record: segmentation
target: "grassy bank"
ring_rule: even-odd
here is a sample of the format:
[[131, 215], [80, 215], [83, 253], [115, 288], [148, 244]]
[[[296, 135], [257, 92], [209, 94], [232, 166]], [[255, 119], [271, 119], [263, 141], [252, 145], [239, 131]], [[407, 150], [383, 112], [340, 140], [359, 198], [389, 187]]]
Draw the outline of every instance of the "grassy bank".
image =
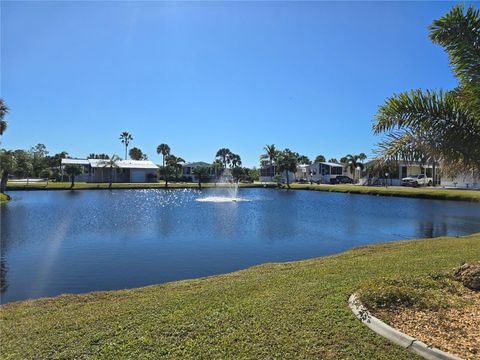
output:
[[352, 185], [323, 185], [295, 184], [291, 184], [291, 189], [296, 189], [333, 192], [337, 192], [357, 194], [374, 195], [384, 196], [405, 197], [447, 200], [474, 201], [480, 202], [480, 191], [476, 190], [445, 189], [441, 188], [427, 188], [397, 187], [379, 187]]
[[[294, 190], [307, 190], [335, 192], [384, 196], [407, 197], [447, 200], [474, 201], [480, 202], [480, 191], [472, 190], [464, 190], [433, 188], [387, 187], [389, 188], [352, 185], [329, 185], [291, 184], [290, 188]], [[67, 190], [71, 189], [69, 182], [47, 182], [43, 183], [8, 183], [8, 190]], [[164, 183], [113, 183], [111, 189], [160, 189], [165, 188]], [[74, 189], [78, 190], [85, 189], [109, 189], [109, 183], [94, 183], [76, 182]], [[264, 188], [262, 187], [274, 188], [278, 186], [274, 183], [262, 184], [264, 183], [241, 183], [239, 186], [243, 188]], [[198, 184], [194, 183], [169, 183], [167, 188], [198, 188]], [[221, 184], [205, 183], [201, 188], [208, 188], [221, 187]]]
[[[113, 183], [111, 188], [108, 183], [97, 183], [75, 182], [75, 185], [73, 189], [79, 190], [86, 189], [110, 189], [108, 188], [117, 189], [161, 189], [165, 188], [165, 183], [162, 182], [158, 183]], [[49, 182], [48, 184], [45, 182], [33, 182], [28, 184], [24, 183], [10, 182], [7, 185], [8, 190], [71, 190], [71, 182]], [[199, 188], [198, 183], [169, 183], [167, 188]], [[247, 188], [257, 188], [264, 187], [264, 185], [260, 183], [241, 183], [238, 187]], [[208, 183], [202, 183], [201, 188], [207, 188], [222, 187], [222, 184]], [[266, 187], [274, 187], [274, 184], [270, 184]]]
[[0, 203], [5, 202], [7, 202], [9, 200], [9, 196], [5, 194], [0, 193]]
[[338, 255], [290, 263], [267, 264], [234, 273], [194, 280], [182, 281], [135, 289], [79, 295], [69, 295], [3, 305], [0, 313], [2, 358], [79, 358], [83, 357], [120, 358], [130, 357], [195, 359], [204, 358], [250, 358], [405, 359], [415, 359], [413, 354], [392, 344], [375, 334], [354, 317], [347, 305], [348, 296], [375, 278], [399, 276], [422, 276], [451, 269], [463, 262], [480, 258], [480, 234], [466, 237], [448, 237], [426, 240], [403, 241], [357, 248]]

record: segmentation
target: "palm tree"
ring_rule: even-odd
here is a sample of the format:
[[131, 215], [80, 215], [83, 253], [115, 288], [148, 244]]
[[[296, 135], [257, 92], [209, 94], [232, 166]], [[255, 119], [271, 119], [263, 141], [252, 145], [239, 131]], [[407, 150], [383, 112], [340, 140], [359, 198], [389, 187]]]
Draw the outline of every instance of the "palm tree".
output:
[[5, 118], [6, 114], [8, 114], [9, 110], [9, 109], [6, 105], [3, 99], [0, 98], [0, 135], [4, 135], [3, 134], [7, 127], [7, 123], [4, 118]]
[[360, 171], [364, 169], [364, 164], [363, 166], [362, 160], [366, 159], [366, 154], [362, 153], [358, 155], [348, 155], [344, 158], [341, 159], [346, 159], [346, 168], [349, 169], [352, 174], [354, 180], [355, 180], [356, 170], [359, 169]]
[[451, 65], [459, 81], [459, 85], [454, 91], [418, 90], [400, 93], [389, 98], [379, 109], [376, 115], [373, 129], [376, 134], [386, 134], [385, 140], [379, 144], [380, 152], [390, 153], [399, 147], [403, 152], [430, 159], [434, 166], [438, 158], [442, 161], [444, 171], [454, 173], [465, 171], [480, 172], [480, 13], [470, 6], [465, 13], [463, 5], [458, 5], [430, 26], [430, 37], [432, 41], [441, 45], [449, 55]]
[[119, 168], [118, 164], [117, 164], [120, 159], [121, 158], [117, 155], [112, 155], [109, 159], [105, 159], [101, 162], [101, 166], [104, 168], [108, 168], [109, 170], [109, 188], [111, 188], [113, 180], [113, 175], [114, 169], [115, 169]]
[[230, 163], [230, 158], [232, 154], [232, 152], [227, 148], [222, 148], [218, 150], [216, 154], [216, 158], [221, 160], [224, 168], [226, 168], [228, 163]]
[[174, 169], [175, 177], [175, 178], [178, 182], [178, 172], [182, 170], [183, 169], [183, 165], [181, 165], [185, 163], [185, 161], [183, 158], [174, 156], [175, 155], [169, 154], [166, 160], [167, 165], [173, 168]]
[[120, 138], [119, 138], [121, 141], [125, 146], [125, 159], [127, 159], [127, 152], [129, 143], [133, 140], [133, 138], [131, 134], [125, 131], [120, 134]]
[[135, 147], [134, 147], [129, 151], [129, 155], [132, 160], [146, 160], [146, 156], [139, 148]]
[[241, 166], [242, 164], [241, 157], [237, 154], [232, 153], [230, 156], [231, 167], [235, 168]]
[[197, 178], [198, 182], [198, 186], [201, 187], [201, 183], [207, 181], [209, 178], [209, 168], [207, 167], [198, 166], [198, 167], [193, 168], [192, 172]]
[[315, 161], [315, 163], [320, 162], [325, 162], [326, 160], [325, 156], [321, 155], [318, 155], [315, 159], [314, 163]]
[[168, 185], [167, 172], [165, 168], [165, 164], [166, 158], [170, 153], [171, 149], [170, 149], [169, 145], [163, 143], [157, 146], [157, 154], [162, 154], [162, 168], [164, 173], [165, 187], [169, 186]]
[[298, 163], [304, 165], [310, 165], [312, 163], [310, 159], [306, 156], [304, 155], [302, 155], [298, 157]]
[[79, 165], [69, 164], [70, 165], [65, 165], [64, 170], [65, 173], [70, 177], [71, 181], [71, 188], [75, 187], [74, 186], [75, 176], [82, 174], [82, 169]]

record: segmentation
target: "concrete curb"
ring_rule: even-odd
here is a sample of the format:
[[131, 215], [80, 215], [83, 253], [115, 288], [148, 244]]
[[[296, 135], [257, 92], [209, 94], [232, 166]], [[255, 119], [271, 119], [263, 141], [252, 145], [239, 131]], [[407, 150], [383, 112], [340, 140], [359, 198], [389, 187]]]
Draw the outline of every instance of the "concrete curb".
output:
[[392, 342], [404, 348], [409, 349], [426, 359], [431, 360], [462, 360], [461, 358], [429, 346], [417, 339], [409, 336], [391, 327], [372, 315], [370, 313], [360, 302], [357, 298], [356, 294], [352, 294], [348, 301], [349, 306], [357, 318], [376, 333], [386, 338]]

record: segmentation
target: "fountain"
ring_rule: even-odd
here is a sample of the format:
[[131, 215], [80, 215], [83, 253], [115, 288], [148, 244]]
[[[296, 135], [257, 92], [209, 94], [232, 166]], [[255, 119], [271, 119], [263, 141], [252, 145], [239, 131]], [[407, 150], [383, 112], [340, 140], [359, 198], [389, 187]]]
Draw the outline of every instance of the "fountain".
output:
[[234, 180], [229, 173], [225, 173], [220, 179], [221, 180], [218, 184], [218, 189], [226, 190], [229, 196], [221, 195], [209, 196], [202, 198], [198, 198], [197, 201], [202, 202], [232, 202], [247, 201], [246, 199], [240, 198], [239, 199], [238, 194], [239, 182]]

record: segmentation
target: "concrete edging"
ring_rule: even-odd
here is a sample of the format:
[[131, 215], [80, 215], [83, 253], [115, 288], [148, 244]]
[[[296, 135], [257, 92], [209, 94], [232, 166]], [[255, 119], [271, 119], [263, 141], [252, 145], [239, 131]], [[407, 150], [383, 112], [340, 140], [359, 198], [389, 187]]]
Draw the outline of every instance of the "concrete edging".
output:
[[404, 348], [409, 349], [426, 359], [431, 360], [462, 360], [460, 357], [444, 352], [436, 348], [431, 347], [420, 341], [401, 332], [386, 324], [371, 314], [360, 302], [355, 294], [352, 294], [348, 300], [348, 304], [355, 316], [373, 331], [394, 343]]

